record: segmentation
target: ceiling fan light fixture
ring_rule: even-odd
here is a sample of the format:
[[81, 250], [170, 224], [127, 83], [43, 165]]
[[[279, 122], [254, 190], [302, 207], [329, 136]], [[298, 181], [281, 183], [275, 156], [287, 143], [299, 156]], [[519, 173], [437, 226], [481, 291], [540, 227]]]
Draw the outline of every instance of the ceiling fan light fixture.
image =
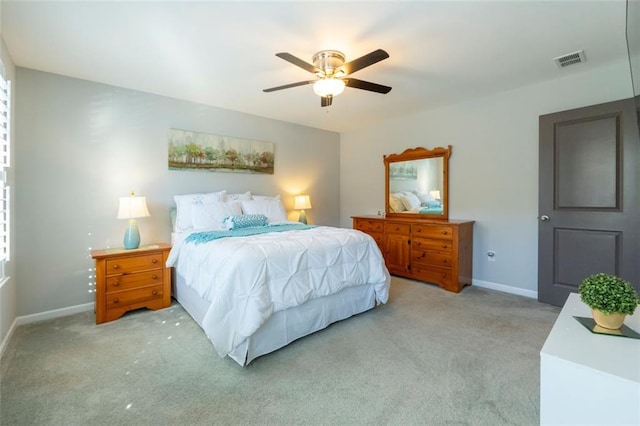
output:
[[324, 79], [321, 79], [315, 82], [313, 86], [314, 93], [322, 97], [333, 96], [333, 97], [337, 96], [343, 92], [345, 87], [345, 83], [343, 80], [332, 78], [328, 78]]

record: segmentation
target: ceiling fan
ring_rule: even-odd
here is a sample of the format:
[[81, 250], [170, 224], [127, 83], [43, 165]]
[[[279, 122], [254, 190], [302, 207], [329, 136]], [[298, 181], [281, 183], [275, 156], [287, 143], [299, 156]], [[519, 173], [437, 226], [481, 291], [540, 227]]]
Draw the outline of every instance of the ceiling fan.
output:
[[312, 60], [313, 64], [304, 61], [289, 53], [283, 52], [275, 55], [299, 67], [316, 75], [318, 79], [292, 83], [262, 90], [265, 92], [269, 92], [312, 84], [315, 93], [321, 97], [321, 107], [329, 107], [332, 103], [332, 99], [344, 91], [345, 86], [384, 94], [388, 93], [392, 88], [388, 86], [352, 78], [349, 76], [362, 69], [390, 57], [388, 53], [380, 48], [368, 54], [349, 62], [345, 63], [345, 55], [339, 51], [331, 50], [324, 50], [314, 54]]

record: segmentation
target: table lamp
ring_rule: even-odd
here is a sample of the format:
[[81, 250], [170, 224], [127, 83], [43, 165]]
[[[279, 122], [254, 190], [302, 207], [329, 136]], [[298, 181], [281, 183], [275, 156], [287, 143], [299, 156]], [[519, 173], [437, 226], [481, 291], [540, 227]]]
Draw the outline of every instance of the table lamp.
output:
[[311, 209], [310, 197], [307, 195], [297, 195], [294, 200], [294, 209], [300, 210], [299, 218], [299, 222], [304, 223], [302, 224], [307, 224], [307, 220], [305, 212], [306, 209]]
[[430, 194], [435, 200], [440, 201], [441, 197], [440, 191], [438, 190], [432, 190], [431, 189]]
[[148, 217], [150, 216], [146, 204], [146, 198], [143, 196], [135, 196], [133, 190], [129, 197], [120, 197], [119, 208], [117, 216], [118, 219], [128, 219], [128, 225], [125, 232], [124, 239], [124, 249], [135, 249], [139, 247], [140, 243], [140, 236], [136, 220], [136, 218]]

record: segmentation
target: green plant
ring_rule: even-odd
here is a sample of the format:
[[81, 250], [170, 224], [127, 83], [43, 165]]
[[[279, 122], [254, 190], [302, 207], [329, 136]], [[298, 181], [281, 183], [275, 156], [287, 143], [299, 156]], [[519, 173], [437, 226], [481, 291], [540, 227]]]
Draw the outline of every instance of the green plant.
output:
[[602, 273], [597, 273], [584, 279], [578, 288], [581, 300], [592, 309], [596, 309], [606, 314], [617, 313], [632, 315], [640, 301], [638, 294], [630, 283], [619, 277]]

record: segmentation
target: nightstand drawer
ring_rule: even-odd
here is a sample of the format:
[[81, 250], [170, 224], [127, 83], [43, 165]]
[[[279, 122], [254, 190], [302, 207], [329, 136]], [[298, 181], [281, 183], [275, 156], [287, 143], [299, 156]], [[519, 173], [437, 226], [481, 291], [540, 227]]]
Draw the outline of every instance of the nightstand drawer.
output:
[[162, 253], [157, 253], [153, 254], [143, 255], [123, 258], [107, 259], [106, 262], [106, 271], [107, 275], [120, 274], [130, 272], [135, 272], [152, 269], [159, 269], [164, 267], [163, 262], [163, 257]]
[[106, 292], [109, 293], [116, 291], [120, 291], [156, 284], [161, 284], [163, 277], [163, 270], [154, 270], [146, 272], [111, 276], [106, 279]]
[[155, 299], [162, 299], [163, 293], [163, 288], [162, 284], [119, 292], [110, 293], [106, 295], [106, 306], [107, 310], [117, 308], [122, 308], [126, 306], [148, 301]]

